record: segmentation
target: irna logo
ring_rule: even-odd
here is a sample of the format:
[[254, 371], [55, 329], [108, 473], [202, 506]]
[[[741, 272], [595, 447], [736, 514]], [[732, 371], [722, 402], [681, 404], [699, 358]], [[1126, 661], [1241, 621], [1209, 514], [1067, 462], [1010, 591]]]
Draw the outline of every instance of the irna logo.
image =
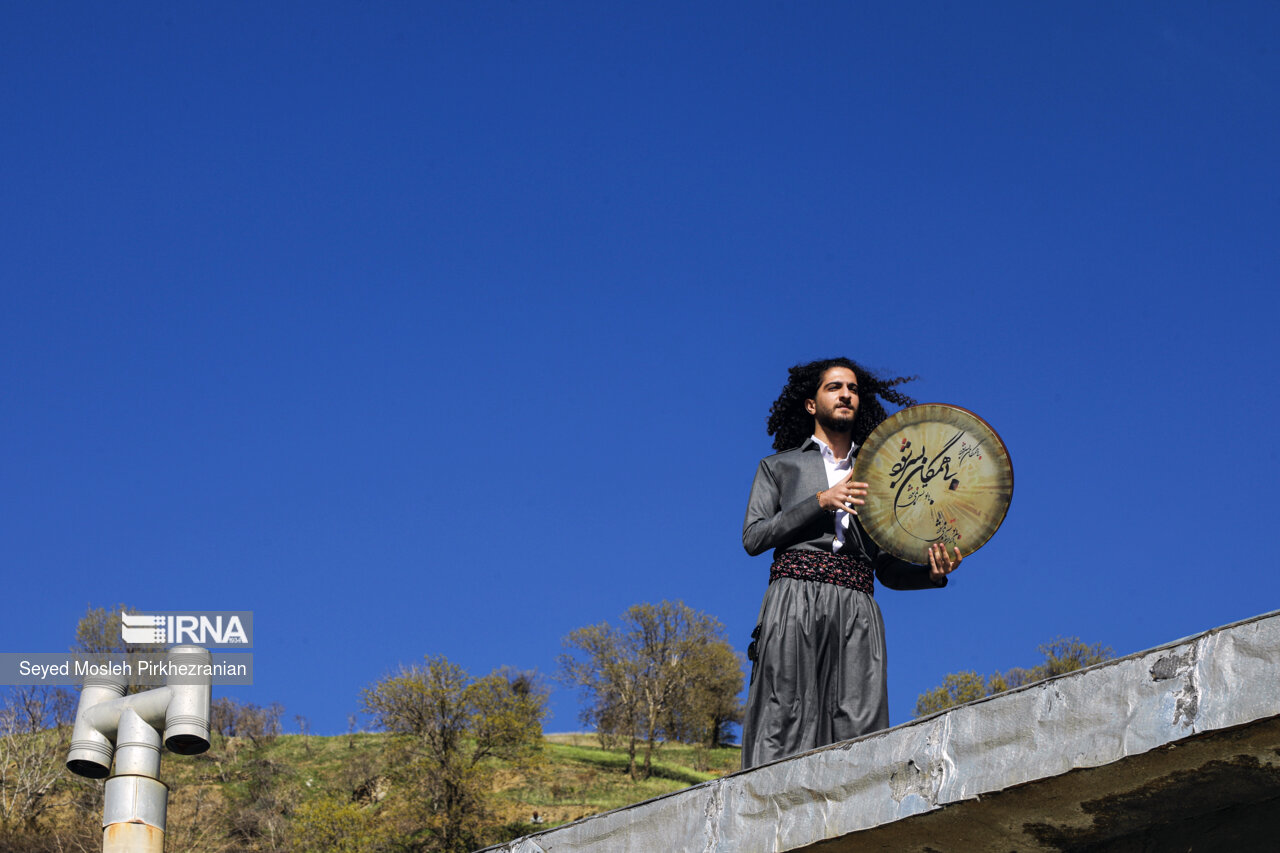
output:
[[[143, 645], [164, 645], [184, 643], [206, 646], [250, 645], [251, 615], [238, 613], [182, 613], [160, 614], [133, 614], [121, 612], [121, 637], [125, 643]], [[242, 615], [248, 618], [249, 626], [247, 631]]]

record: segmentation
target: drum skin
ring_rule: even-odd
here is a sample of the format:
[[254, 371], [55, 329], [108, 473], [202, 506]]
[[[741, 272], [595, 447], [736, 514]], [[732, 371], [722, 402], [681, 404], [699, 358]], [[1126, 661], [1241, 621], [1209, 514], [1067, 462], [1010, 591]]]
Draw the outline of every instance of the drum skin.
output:
[[963, 556], [973, 553], [990, 539], [1005, 518], [1013, 493], [1013, 468], [1004, 442], [984, 420], [968, 410], [948, 404], [928, 403], [903, 409], [881, 423], [861, 446], [853, 470], [853, 480], [869, 483], [866, 505], [857, 510], [862, 526], [882, 550], [915, 564], [927, 560], [927, 547], [939, 542], [958, 548]]

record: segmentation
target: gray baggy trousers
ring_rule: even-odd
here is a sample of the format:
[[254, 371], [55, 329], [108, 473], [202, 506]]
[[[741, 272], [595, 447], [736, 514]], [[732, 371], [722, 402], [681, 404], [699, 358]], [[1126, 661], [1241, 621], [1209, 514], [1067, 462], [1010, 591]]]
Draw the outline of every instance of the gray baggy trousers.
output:
[[888, 728], [887, 661], [882, 617], [873, 596], [830, 583], [782, 578], [770, 583], [764, 599], [742, 735], [742, 767], [746, 769], [807, 750]]

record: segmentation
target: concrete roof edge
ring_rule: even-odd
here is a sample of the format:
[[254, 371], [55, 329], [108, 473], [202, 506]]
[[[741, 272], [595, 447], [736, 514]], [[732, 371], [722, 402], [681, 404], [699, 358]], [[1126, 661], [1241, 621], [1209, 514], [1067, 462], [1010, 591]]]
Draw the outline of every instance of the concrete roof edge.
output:
[[1280, 718], [1280, 682], [1274, 677], [1280, 654], [1280, 611], [1272, 611], [1083, 669], [1019, 687], [850, 741], [834, 744], [551, 829], [491, 849], [508, 853], [575, 853], [635, 850], [713, 850], [725, 853], [804, 849], [818, 842], [874, 828], [1082, 770], [1112, 765], [1208, 734]]

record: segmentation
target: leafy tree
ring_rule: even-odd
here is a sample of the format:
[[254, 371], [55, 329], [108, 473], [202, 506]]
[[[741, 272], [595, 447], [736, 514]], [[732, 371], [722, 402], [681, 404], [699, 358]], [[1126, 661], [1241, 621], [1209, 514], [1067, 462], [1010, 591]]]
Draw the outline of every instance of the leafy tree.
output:
[[918, 696], [915, 716], [921, 717], [958, 705], [1051, 677], [1078, 670], [1110, 659], [1114, 656], [1113, 650], [1100, 644], [1087, 645], [1077, 637], [1056, 639], [1038, 648], [1044, 659], [1042, 663], [1029, 669], [1017, 667], [985, 677], [974, 671], [947, 674], [942, 685]]
[[376, 727], [404, 735], [397, 767], [400, 787], [413, 793], [399, 804], [403, 823], [420, 828], [424, 836], [415, 849], [446, 851], [467, 851], [483, 845], [484, 834], [496, 824], [487, 803], [491, 789], [491, 773], [484, 759], [496, 756], [519, 764], [531, 762], [540, 747], [547, 692], [533, 675], [504, 668], [476, 680], [442, 656], [428, 657], [424, 666], [405, 667], [363, 691], [362, 709], [373, 717]]
[[[928, 715], [944, 709], [976, 700], [1008, 688], [994, 683], [989, 686], [987, 679], [973, 670], [946, 674], [943, 684], [918, 697], [916, 708], [917, 717]], [[998, 673], [992, 680], [1000, 679]]]
[[372, 853], [376, 851], [390, 849], [391, 840], [388, 833], [376, 820], [370, 810], [357, 804], [332, 797], [325, 797], [302, 803], [295, 809], [290, 825], [290, 850], [294, 853]]
[[730, 727], [743, 720], [744, 706], [737, 696], [743, 688], [745, 657], [724, 641], [712, 643], [704, 648], [701, 654], [685, 661], [691, 669], [672, 705], [668, 722], [663, 728], [668, 739], [689, 743], [700, 743], [713, 750], [731, 743]]
[[[742, 719], [737, 696], [743, 684], [742, 660], [728, 644], [720, 621], [678, 602], [662, 601], [659, 605], [640, 604], [627, 609], [619, 626], [604, 623], [575, 630], [562, 641], [567, 651], [559, 657], [563, 680], [582, 688], [586, 702], [582, 719], [600, 732], [627, 741], [628, 771], [633, 779], [650, 776], [652, 753], [662, 739], [721, 742], [726, 724]], [[643, 770], [637, 770], [637, 746], [644, 744]]]

